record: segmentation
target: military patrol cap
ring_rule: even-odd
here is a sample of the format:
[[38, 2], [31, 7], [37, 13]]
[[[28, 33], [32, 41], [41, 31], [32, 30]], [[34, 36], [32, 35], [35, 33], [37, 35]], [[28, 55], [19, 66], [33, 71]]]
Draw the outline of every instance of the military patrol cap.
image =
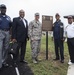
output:
[[70, 15], [69, 17], [68, 15], [68, 19], [71, 19], [74, 18]]
[[0, 9], [6, 9], [6, 5], [2, 4], [0, 5]]
[[39, 13], [35, 13], [35, 16], [39, 16]]

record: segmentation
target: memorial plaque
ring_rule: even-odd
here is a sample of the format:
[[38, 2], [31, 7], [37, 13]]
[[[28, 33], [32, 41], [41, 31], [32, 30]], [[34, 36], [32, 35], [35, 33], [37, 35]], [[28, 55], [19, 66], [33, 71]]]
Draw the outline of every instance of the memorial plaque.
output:
[[42, 30], [45, 31], [52, 31], [53, 23], [53, 16], [47, 16], [43, 15], [42, 18]]

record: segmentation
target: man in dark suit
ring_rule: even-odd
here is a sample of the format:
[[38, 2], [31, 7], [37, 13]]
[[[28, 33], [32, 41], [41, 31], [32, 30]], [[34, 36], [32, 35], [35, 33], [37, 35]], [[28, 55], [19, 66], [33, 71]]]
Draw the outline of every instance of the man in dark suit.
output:
[[[55, 52], [56, 58], [53, 60], [60, 60], [61, 63], [64, 63], [64, 48], [63, 43], [64, 39], [63, 35], [64, 31], [64, 26], [60, 19], [60, 15], [57, 13], [55, 16], [56, 20], [54, 24], [53, 32], [54, 42], [55, 48]], [[59, 53], [60, 51], [60, 55]]]
[[[12, 32], [12, 36], [13, 42], [17, 42], [18, 44], [18, 48], [16, 54], [15, 58], [16, 57], [17, 60], [18, 56], [20, 56], [20, 62], [27, 63], [24, 59], [24, 58], [26, 51], [26, 47], [28, 36], [28, 23], [26, 19], [24, 17], [25, 15], [25, 11], [24, 10], [20, 10], [19, 13], [19, 17], [13, 18]], [[21, 50], [21, 51], [18, 50], [22, 49]]]

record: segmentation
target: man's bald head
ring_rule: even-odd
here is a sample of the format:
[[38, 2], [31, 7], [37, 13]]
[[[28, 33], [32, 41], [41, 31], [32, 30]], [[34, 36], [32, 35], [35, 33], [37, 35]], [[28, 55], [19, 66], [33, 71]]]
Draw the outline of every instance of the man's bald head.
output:
[[19, 16], [22, 18], [24, 18], [25, 14], [25, 12], [22, 8], [19, 12]]

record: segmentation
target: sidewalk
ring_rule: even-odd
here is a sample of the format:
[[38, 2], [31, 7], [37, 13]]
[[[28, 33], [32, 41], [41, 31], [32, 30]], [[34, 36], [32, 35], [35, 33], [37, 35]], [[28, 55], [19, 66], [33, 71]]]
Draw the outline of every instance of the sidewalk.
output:
[[73, 64], [69, 66], [68, 69], [67, 75], [74, 75], [74, 64]]

